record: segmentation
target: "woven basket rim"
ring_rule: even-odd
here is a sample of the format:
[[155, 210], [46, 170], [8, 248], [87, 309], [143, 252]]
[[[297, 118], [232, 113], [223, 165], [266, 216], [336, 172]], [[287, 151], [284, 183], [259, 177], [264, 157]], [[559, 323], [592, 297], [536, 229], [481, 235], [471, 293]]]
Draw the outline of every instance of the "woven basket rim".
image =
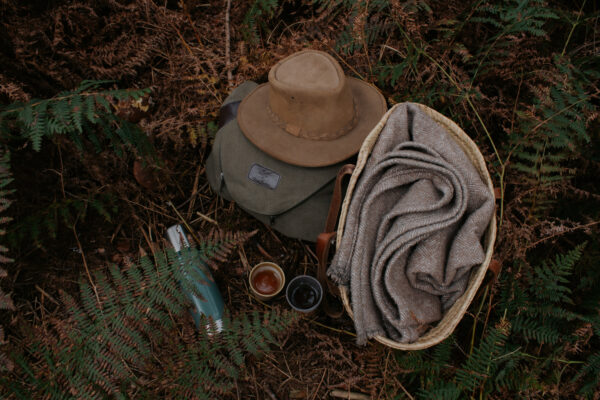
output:
[[[341, 209], [337, 233], [336, 248], [340, 246], [350, 201], [359, 176], [364, 168], [369, 155], [389, 117], [396, 108], [405, 104], [412, 104], [417, 106], [437, 123], [443, 126], [452, 137], [461, 147], [476, 168], [482, 178], [486, 183], [491, 193], [494, 192], [492, 181], [484, 159], [478, 147], [468, 135], [454, 122], [438, 112], [422, 104], [416, 103], [400, 103], [393, 106], [382, 118], [365, 139], [358, 154], [356, 166], [349, 183]], [[480, 266], [472, 270], [466, 290], [456, 301], [439, 322], [424, 335], [414, 342], [410, 343], [400, 343], [383, 336], [375, 336], [375, 340], [394, 349], [405, 350], [421, 350], [440, 343], [452, 333], [466, 312], [477, 292], [484, 278], [492, 257], [497, 228], [496, 223], [496, 217], [494, 213], [484, 236], [485, 258]], [[347, 288], [343, 286], [339, 286], [341, 296], [344, 307], [349, 316], [354, 319]]]

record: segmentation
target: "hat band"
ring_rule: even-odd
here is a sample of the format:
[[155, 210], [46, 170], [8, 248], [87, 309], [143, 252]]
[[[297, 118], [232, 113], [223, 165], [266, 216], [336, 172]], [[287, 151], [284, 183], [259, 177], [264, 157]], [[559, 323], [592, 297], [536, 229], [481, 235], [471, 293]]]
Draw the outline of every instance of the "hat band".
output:
[[336, 131], [331, 132], [308, 131], [296, 125], [285, 122], [271, 109], [270, 105], [267, 105], [267, 112], [274, 123], [280, 128], [292, 135], [301, 138], [312, 140], [334, 140], [344, 135], [354, 128], [358, 121], [358, 111], [353, 99], [353, 112], [352, 119], [344, 126]]

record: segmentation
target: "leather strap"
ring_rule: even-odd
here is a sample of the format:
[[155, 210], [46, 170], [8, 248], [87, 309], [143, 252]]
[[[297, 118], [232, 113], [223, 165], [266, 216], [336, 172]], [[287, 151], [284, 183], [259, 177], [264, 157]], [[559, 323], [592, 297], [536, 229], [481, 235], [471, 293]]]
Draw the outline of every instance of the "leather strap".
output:
[[[487, 287], [491, 291], [498, 280], [500, 273], [502, 269], [502, 265], [496, 258], [492, 258], [486, 272], [486, 274], [480, 288], [477, 293], [474, 300], [478, 299], [482, 297], [484, 292], [481, 288]], [[492, 291], [492, 297], [495, 293]], [[490, 301], [490, 308], [492, 303]]]
[[494, 187], [494, 194], [495, 200], [498, 200], [502, 198], [502, 193], [501, 188], [497, 187]]
[[318, 267], [318, 279], [322, 286], [326, 287], [331, 294], [338, 295], [339, 291], [337, 287], [331, 281], [327, 279], [326, 272], [327, 265], [329, 253], [330, 248], [332, 243], [336, 236], [336, 232], [324, 232], [319, 234], [316, 245], [316, 252], [319, 264]]
[[493, 258], [492, 258], [488, 267], [488, 270], [492, 272], [494, 278], [495, 280], [498, 276], [501, 270], [501, 264], [497, 259]]
[[219, 117], [218, 128], [222, 127], [232, 120], [236, 119], [237, 115], [238, 108], [241, 101], [235, 101], [224, 105], [220, 108]]
[[333, 305], [333, 299], [330, 299], [327, 295], [339, 296], [339, 289], [327, 277], [326, 272], [331, 245], [336, 236], [336, 226], [342, 199], [342, 186], [344, 177], [351, 174], [354, 170], [355, 166], [351, 164], [347, 164], [340, 168], [337, 176], [324, 231], [318, 236], [316, 244], [316, 253], [318, 261], [318, 272], [317, 277], [323, 288], [327, 292], [324, 298], [324, 309], [328, 316], [335, 318], [339, 318], [343, 313], [343, 308]]
[[497, 281], [502, 268], [501, 264], [496, 258], [492, 258], [489, 265], [488, 266], [488, 271], [490, 274], [489, 281], [486, 283], [492, 286], [497, 282]]
[[324, 232], [334, 232], [336, 227], [337, 220], [341, 204], [342, 198], [342, 188], [343, 178], [347, 175], [351, 175], [355, 169], [355, 165], [351, 164], [346, 164], [340, 168], [337, 175], [333, 194], [329, 209]]

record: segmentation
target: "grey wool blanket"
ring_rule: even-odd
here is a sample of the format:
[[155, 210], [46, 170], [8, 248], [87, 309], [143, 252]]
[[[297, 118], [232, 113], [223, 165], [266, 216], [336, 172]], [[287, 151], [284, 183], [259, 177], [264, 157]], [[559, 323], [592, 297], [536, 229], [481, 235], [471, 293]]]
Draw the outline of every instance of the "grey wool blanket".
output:
[[350, 203], [342, 237], [328, 274], [335, 282], [349, 288], [354, 319], [359, 344], [363, 344], [370, 338], [381, 335], [402, 343], [414, 342], [433, 324], [442, 318], [445, 311], [461, 296], [467, 285], [471, 269], [484, 261], [484, 250], [480, 241], [494, 213], [494, 196], [462, 149], [442, 126], [433, 120], [415, 104], [405, 103], [396, 108], [389, 117], [373, 148], [366, 165], [358, 179]]

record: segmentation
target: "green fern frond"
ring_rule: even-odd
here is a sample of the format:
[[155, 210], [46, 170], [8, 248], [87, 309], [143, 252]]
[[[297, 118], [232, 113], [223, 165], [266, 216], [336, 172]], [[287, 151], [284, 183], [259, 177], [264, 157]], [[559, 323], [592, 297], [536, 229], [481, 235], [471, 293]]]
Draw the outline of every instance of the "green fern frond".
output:
[[513, 321], [513, 328], [515, 333], [519, 333], [527, 341], [534, 340], [538, 343], [543, 344], [555, 344], [559, 342], [563, 336], [562, 332], [560, 330], [560, 325], [554, 320], [547, 320], [543, 322], [536, 319], [518, 316]]
[[504, 330], [494, 327], [484, 337], [478, 347], [473, 350], [473, 352], [457, 372], [456, 377], [457, 384], [469, 392], [476, 390], [496, 374], [494, 373], [498, 368], [498, 363], [494, 361], [502, 355], [502, 351], [508, 335]]
[[570, 297], [571, 291], [568, 286], [569, 278], [572, 273], [574, 266], [579, 260], [587, 243], [582, 243], [570, 251], [565, 254], [560, 254], [556, 255], [555, 260], [548, 262], [544, 261], [532, 271], [527, 271], [527, 277], [531, 284], [529, 288], [531, 294], [540, 301], [540, 306], [543, 307], [547, 304], [562, 304], [560, 303], [572, 304], [573, 302]]
[[242, 23], [243, 27], [242, 33], [247, 42], [254, 43], [258, 42], [259, 36], [259, 28], [266, 29], [266, 22], [275, 16], [275, 12], [279, 5], [279, 0], [254, 0], [254, 1], [244, 16]]
[[582, 395], [591, 396], [595, 393], [597, 394], [599, 384], [598, 380], [598, 376], [600, 376], [600, 351], [596, 351], [587, 357], [585, 364], [573, 378], [572, 381], [576, 381], [587, 377], [587, 379], [583, 386], [581, 387], [580, 392]]
[[[573, 177], [576, 172], [570, 165], [572, 159], [576, 157], [582, 147], [591, 141], [587, 125], [588, 115], [593, 115], [594, 106], [591, 98], [586, 92], [587, 81], [581, 77], [582, 73], [560, 58], [555, 58], [554, 63], [558, 74], [557, 79], [558, 83], [552, 85], [547, 94], [535, 99], [533, 114], [518, 113], [518, 129], [510, 135], [507, 143], [509, 152], [512, 156], [510, 163], [511, 168], [520, 173], [520, 177], [530, 185], [545, 188], [555, 185]], [[549, 198], [542, 190], [536, 190], [524, 201], [531, 206], [532, 215], [538, 216], [550, 208], [557, 200]]]
[[96, 111], [96, 106], [95, 97], [93, 96], [85, 96], [82, 108], [82, 112], [83, 112], [87, 120], [92, 124], [96, 124], [97, 121], [99, 117], [97, 116]]
[[428, 399], [451, 400], [456, 400], [462, 398], [463, 394], [461, 388], [452, 382], [447, 382], [438, 380], [432, 385], [426, 389], [421, 389], [418, 393], [418, 397], [421, 399]]
[[[110, 100], [124, 101], [130, 99], [138, 99], [149, 92], [149, 89], [122, 90], [101, 90], [101, 86], [107, 81], [84, 81], [79, 87], [72, 91], [63, 92], [53, 98], [45, 100], [33, 100], [27, 103], [16, 103], [9, 106], [0, 111], [0, 127], [6, 126], [5, 121], [14, 121], [19, 127], [19, 136], [30, 141], [35, 151], [40, 151], [43, 138], [61, 134], [69, 137], [81, 150], [85, 147], [81, 136], [96, 129], [84, 129], [87, 122], [92, 127], [103, 121], [104, 131], [113, 148], [125, 145], [134, 148], [142, 155], [153, 155], [153, 149], [145, 135], [139, 133], [140, 128], [120, 119], [114, 115]], [[96, 136], [93, 141], [99, 151], [101, 142]], [[117, 132], [117, 136], [109, 134], [114, 128]], [[0, 135], [8, 135], [4, 127]]]
[[[128, 388], [136, 386], [133, 370], [142, 371], [153, 363], [155, 348], [176, 342], [171, 329], [185, 320], [183, 316], [190, 305], [188, 298], [183, 292], [182, 283], [192, 278], [195, 266], [214, 255], [230, 252], [233, 240], [225, 243], [211, 242], [203, 246], [209, 253], [190, 248], [177, 255], [172, 251], [156, 253], [155, 258], [144, 257], [122, 270], [115, 266], [108, 267], [108, 271], [96, 271], [91, 277], [93, 284], [82, 278], [79, 283], [80, 297], [79, 302], [64, 292], [61, 297], [71, 317], [72, 328], [66, 331], [67, 336], [54, 345], [40, 343], [35, 367], [23, 363], [24, 377], [35, 393], [47, 393], [51, 388], [58, 394], [89, 398], [111, 396], [123, 398]], [[274, 312], [264, 315], [255, 311], [251, 316], [245, 315], [238, 318], [224, 317], [222, 332], [210, 337], [207, 330], [200, 330], [196, 341], [178, 345], [178, 353], [169, 355], [177, 362], [177, 375], [171, 377], [175, 383], [174, 390], [179, 396], [191, 395], [208, 398], [213, 391], [220, 392], [232, 387], [247, 354], [257, 355], [268, 350], [268, 345], [274, 341], [274, 335], [283, 330], [294, 320], [290, 313], [281, 315]], [[65, 385], [57, 390], [33, 370], [41, 367], [50, 373], [45, 376]], [[240, 234], [234, 241], [249, 237]]]
[[549, 20], [559, 19], [559, 16], [551, 10], [540, 0], [511, 0], [495, 4], [483, 3], [478, 9], [478, 15], [472, 18], [472, 22], [482, 23], [491, 25], [500, 31], [489, 40], [492, 42], [503, 36], [523, 34], [528, 34], [534, 36], [544, 36], [547, 34], [543, 27]]
[[79, 198], [68, 198], [58, 200], [45, 207], [39, 207], [36, 212], [26, 216], [11, 226], [7, 239], [8, 243], [13, 247], [25, 242], [30, 243], [35, 243], [38, 247], [43, 247], [43, 240], [47, 236], [55, 239], [61, 222], [65, 226], [70, 227], [75, 220], [84, 221], [88, 215], [88, 209], [90, 208], [101, 216], [106, 220], [110, 222], [117, 213], [118, 209], [115, 197], [109, 193], [99, 193], [95, 191], [90, 191], [85, 197]]
[[[30, 139], [32, 141], [32, 145], [35, 151], [40, 151], [43, 137], [48, 129], [50, 124], [46, 111], [47, 102], [43, 100], [36, 111], [36, 120], [29, 122], [24, 122], [30, 131], [26, 134]], [[31, 109], [31, 107], [26, 107], [26, 109]], [[24, 121], [28, 121], [25, 118]]]

